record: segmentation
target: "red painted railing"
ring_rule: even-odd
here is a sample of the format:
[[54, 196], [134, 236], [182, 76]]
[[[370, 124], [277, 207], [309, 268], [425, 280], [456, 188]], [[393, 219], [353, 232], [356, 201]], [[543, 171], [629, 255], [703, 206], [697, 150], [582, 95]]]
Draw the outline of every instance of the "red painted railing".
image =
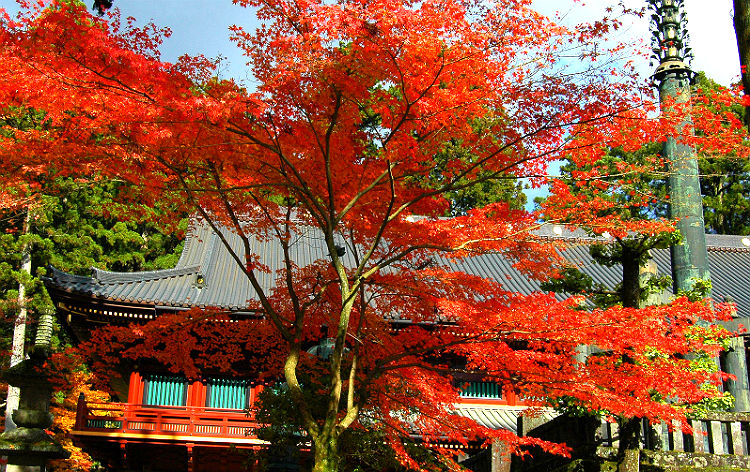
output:
[[92, 403], [79, 398], [76, 420], [73, 435], [86, 436], [117, 436], [121, 438], [146, 435], [166, 439], [171, 437], [183, 439], [188, 435], [196, 442], [205, 441], [217, 442], [225, 438], [234, 442], [248, 442], [259, 443], [255, 435], [255, 430], [258, 426], [253, 417], [240, 410], [235, 410], [188, 406], [160, 406], [138, 405], [123, 403]]
[[[256, 437], [255, 431], [258, 426], [253, 417], [242, 410], [220, 409], [195, 406], [156, 406], [121, 403], [103, 403], [87, 402], [82, 395], [78, 401], [76, 421], [72, 434], [81, 438], [86, 437], [104, 439], [108, 437], [113, 440], [170, 441], [210, 442], [219, 445], [223, 443], [242, 444], [251, 447], [265, 443]], [[463, 398], [459, 405], [466, 407], [497, 407], [501, 405], [510, 406], [524, 403], [517, 403], [515, 396], [509, 395], [500, 399], [472, 398]]]

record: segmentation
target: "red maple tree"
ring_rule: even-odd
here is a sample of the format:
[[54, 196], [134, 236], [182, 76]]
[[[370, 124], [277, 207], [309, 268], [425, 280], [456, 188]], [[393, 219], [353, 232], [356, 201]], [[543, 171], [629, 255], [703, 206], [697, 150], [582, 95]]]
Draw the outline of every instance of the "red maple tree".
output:
[[[490, 253], [507, 256], [526, 276], [546, 279], [557, 257], [551, 244], [534, 236], [535, 216], [495, 203], [452, 219], [441, 218], [448, 206], [445, 194], [489, 180], [544, 174], [547, 163], [563, 153], [596, 149], [601, 134], [642, 142], [653, 126], [632, 111], [643, 106], [637, 79], [596, 64], [603, 47], [593, 45], [618, 22], [612, 19], [574, 28], [559, 26], [531, 9], [529, 0], [470, 1], [344, 0], [334, 3], [315, 0], [247, 0], [238, 2], [254, 9], [263, 24], [255, 33], [234, 29], [233, 35], [246, 54], [258, 88], [249, 92], [233, 82], [214, 79], [209, 60], [185, 57], [173, 65], [159, 60], [160, 29], [97, 19], [74, 2], [60, 2], [2, 21], [0, 28], [0, 102], [3, 114], [43, 109], [46, 126], [32, 130], [4, 129], [0, 143], [0, 174], [5, 183], [27, 182], [53, 168], [59, 174], [123, 179], [147, 199], [174, 199], [216, 227], [229, 227], [242, 238], [246, 252], [235, 259], [258, 294], [248, 308], [264, 315], [252, 326], [225, 332], [190, 322], [190, 335], [168, 345], [164, 359], [180, 359], [177, 369], [191, 369], [190, 336], [242, 343], [263, 332], [276, 341], [270, 349], [314, 446], [314, 471], [339, 469], [339, 437], [354, 426], [380, 429], [405, 465], [419, 468], [401, 443], [414, 432], [446, 458], [454, 453], [439, 444], [500, 439], [514, 452], [531, 443], [562, 453], [560, 446], [485, 428], [454, 412], [461, 385], [452, 380], [471, 373], [541, 405], [563, 396], [576, 398], [584, 407], [624, 416], [684, 421], [682, 406], [706, 397], [701, 383], [718, 380], [688, 368], [688, 352], [717, 349], [694, 334], [696, 319], [713, 320], [719, 315], [704, 305], [678, 300], [668, 306], [582, 310], [578, 298], [562, 302], [545, 293], [523, 295], [506, 291], [502, 282], [455, 269], [466, 259]], [[250, 249], [253, 238], [276, 240], [284, 261], [273, 289], [265, 289], [260, 280], [270, 269]], [[114, 333], [134, 346], [133, 356], [144, 355], [151, 334], [186, 325], [181, 316]], [[324, 242], [328, 256], [302, 267], [293, 256], [298, 234], [311, 231]], [[300, 372], [312, 363], [325, 373], [315, 392], [327, 405], [322, 412], [309, 408]], [[327, 360], [313, 360], [304, 348], [319, 338], [324, 325], [334, 346]], [[596, 345], [602, 353], [584, 363], [576, 361], [576, 345]], [[574, 65], [561, 59], [573, 50], [579, 58]], [[571, 132], [590, 139], [570, 140]], [[226, 367], [237, 359], [218, 359]], [[644, 132], [618, 132], [633, 127]]]

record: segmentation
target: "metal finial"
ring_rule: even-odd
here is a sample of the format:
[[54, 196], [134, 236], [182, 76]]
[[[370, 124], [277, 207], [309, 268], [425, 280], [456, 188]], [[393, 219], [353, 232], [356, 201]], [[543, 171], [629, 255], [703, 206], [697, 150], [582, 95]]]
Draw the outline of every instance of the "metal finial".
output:
[[689, 37], [687, 30], [687, 17], [683, 10], [683, 0], [647, 0], [650, 8], [655, 12], [651, 15], [652, 37], [652, 60], [658, 61], [659, 65], [654, 74], [654, 78], [659, 81], [663, 80], [664, 76], [669, 73], [686, 74], [692, 79], [695, 75], [688, 65], [693, 57], [692, 50], [688, 45]]

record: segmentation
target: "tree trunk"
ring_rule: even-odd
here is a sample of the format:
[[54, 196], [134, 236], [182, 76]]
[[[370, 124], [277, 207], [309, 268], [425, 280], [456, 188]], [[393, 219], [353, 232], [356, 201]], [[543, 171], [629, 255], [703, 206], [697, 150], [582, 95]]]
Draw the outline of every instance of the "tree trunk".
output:
[[[619, 444], [617, 458], [618, 472], [638, 472], [640, 468], [640, 440], [641, 418], [621, 418], [619, 422]], [[640, 260], [642, 255], [637, 248], [630, 247], [627, 243], [623, 243], [622, 252], [622, 307], [639, 308], [641, 304]], [[626, 357], [623, 362], [633, 362]]]
[[341, 460], [339, 451], [337, 438], [321, 435], [314, 443], [314, 463], [312, 472], [336, 472], [340, 469]]
[[[734, 26], [735, 30], [740, 62], [742, 82], [745, 94], [750, 96], [750, 0], [733, 0], [734, 18]], [[750, 127], [750, 106], [745, 106], [744, 123]]]
[[640, 274], [641, 268], [639, 262], [642, 255], [642, 251], [638, 249], [634, 249], [630, 247], [628, 242], [622, 242], [622, 284], [621, 295], [623, 307], [634, 308], [639, 308], [641, 303], [641, 297], [642, 291]]

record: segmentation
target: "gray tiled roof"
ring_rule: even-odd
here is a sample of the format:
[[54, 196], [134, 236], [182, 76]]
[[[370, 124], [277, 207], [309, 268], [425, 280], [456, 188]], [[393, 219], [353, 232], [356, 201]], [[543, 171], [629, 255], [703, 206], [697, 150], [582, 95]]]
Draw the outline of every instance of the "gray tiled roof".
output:
[[[47, 283], [59, 290], [120, 302], [176, 307], [211, 306], [234, 310], [243, 310], [256, 295], [249, 282], [216, 235], [206, 223], [192, 224], [182, 255], [174, 269], [132, 273], [110, 272], [94, 268], [91, 277], [76, 276], [52, 269]], [[750, 248], [743, 244], [742, 236], [707, 235], [714, 298], [721, 301], [728, 295], [736, 302], [740, 317], [750, 317]], [[565, 243], [562, 252], [567, 261], [578, 266], [597, 281], [611, 288], [621, 279], [619, 266], [605, 267], [594, 263], [588, 254], [588, 245], [595, 240], [581, 232], [555, 232], [553, 225], [544, 225], [537, 234]], [[509, 260], [500, 255], [489, 254], [473, 257], [460, 263], [457, 268], [463, 271], [495, 279], [504, 284], [508, 290], [527, 294], [539, 290], [539, 283], [520, 274]], [[261, 286], [265, 289], [271, 288], [282, 262], [279, 245], [270, 240], [250, 239], [250, 249], [271, 271], [259, 274]], [[292, 259], [300, 266], [326, 258], [328, 252], [322, 239], [311, 232], [297, 234], [291, 245]], [[653, 255], [660, 274], [670, 274], [669, 250], [656, 250]], [[222, 231], [233, 249], [243, 258], [241, 239], [230, 231]], [[201, 288], [196, 282], [199, 275], [206, 281]]]
[[[107, 299], [112, 301], [178, 307], [216, 307], [240, 311], [248, 305], [248, 300], [255, 300], [255, 292], [238, 264], [230, 255], [219, 238], [205, 222], [195, 222], [190, 228], [183, 251], [174, 269], [128, 273], [122, 272], [111, 272], [93, 268], [91, 277], [74, 276], [52, 268], [46, 283], [64, 291]], [[266, 265], [270, 269], [267, 273], [255, 271], [261, 285], [266, 291], [273, 286], [276, 271], [281, 268], [282, 259], [279, 245], [273, 242], [250, 238], [250, 251], [259, 257], [258, 263]], [[291, 245], [292, 257], [298, 264], [303, 265], [326, 256], [327, 250], [323, 241], [308, 234], [298, 234]], [[243, 258], [244, 252], [241, 239], [234, 233], [228, 230], [221, 231], [236, 254]], [[204, 280], [203, 284], [197, 284], [199, 275]]]

